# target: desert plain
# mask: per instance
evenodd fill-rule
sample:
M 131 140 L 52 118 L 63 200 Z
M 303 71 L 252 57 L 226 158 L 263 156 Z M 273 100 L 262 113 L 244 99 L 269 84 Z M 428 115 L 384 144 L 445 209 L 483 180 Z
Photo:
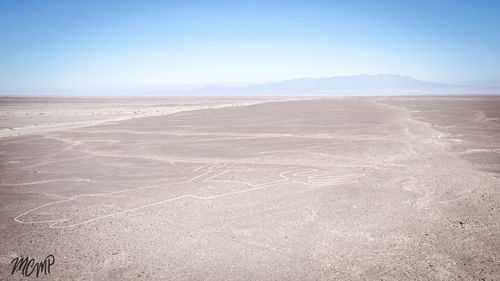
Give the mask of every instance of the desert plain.
M 25 278 L 19 270 L 12 273 L 12 260 L 17 257 L 29 257 L 39 261 L 52 254 L 56 260 L 48 273 L 37 277 L 42 280 L 422 280 L 500 280 L 500 96 L 468 96 L 406 97 L 295 98 L 88 98 L 0 97 L 0 280 L 37 279 L 34 275 Z

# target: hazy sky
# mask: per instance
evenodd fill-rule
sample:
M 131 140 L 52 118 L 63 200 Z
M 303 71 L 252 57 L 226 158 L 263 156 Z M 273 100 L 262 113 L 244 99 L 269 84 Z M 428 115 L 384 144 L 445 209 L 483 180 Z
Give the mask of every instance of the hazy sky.
M 423 80 L 474 85 L 500 86 L 500 1 L 405 1 L 127 1 L 46 1 L 0 0 L 0 91 L 16 91 L 20 89 L 123 89 L 158 88 L 185 85 L 248 83 L 307 77 L 388 73 L 410 75 Z

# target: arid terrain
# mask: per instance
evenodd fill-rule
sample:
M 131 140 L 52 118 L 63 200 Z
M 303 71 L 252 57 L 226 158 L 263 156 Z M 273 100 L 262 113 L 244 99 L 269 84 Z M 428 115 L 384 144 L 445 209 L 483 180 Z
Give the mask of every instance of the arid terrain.
M 35 279 L 34 275 L 23 277 L 20 270 L 11 275 L 13 258 L 29 256 L 38 262 L 53 254 L 55 261 L 48 273 L 39 275 L 40 280 L 469 280 L 500 280 L 500 97 L 392 97 L 281 99 L 263 98 L 164 98 L 144 99 L 122 98 L 0 98 L 0 280 Z

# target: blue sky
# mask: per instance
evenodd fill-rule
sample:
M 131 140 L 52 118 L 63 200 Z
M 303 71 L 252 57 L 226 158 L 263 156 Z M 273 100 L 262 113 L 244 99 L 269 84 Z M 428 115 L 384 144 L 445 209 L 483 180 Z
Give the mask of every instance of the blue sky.
M 307 77 L 385 73 L 410 75 L 422 80 L 481 86 L 500 86 L 500 1 L 300 1 L 48 1 L 0 0 L 0 92 L 65 90 L 70 91 L 106 91 L 110 89 L 164 89 L 187 88 L 207 84 L 241 84 Z

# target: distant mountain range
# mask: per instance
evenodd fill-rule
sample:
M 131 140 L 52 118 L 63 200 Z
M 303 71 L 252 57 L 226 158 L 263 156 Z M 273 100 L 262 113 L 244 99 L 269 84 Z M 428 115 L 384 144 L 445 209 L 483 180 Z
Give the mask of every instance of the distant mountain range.
M 381 95 L 385 96 L 396 95 L 500 95 L 500 87 L 475 87 L 422 81 L 409 76 L 387 74 L 377 75 L 337 76 L 321 78 L 303 78 L 242 86 L 228 86 L 212 85 L 194 89 L 163 89 L 159 87 L 130 89 L 126 88 L 94 89 L 79 90 L 73 89 L 0 89 L 0 95 L 35 95 L 106 96 L 360 96 Z
M 473 87 L 452 85 L 422 81 L 409 76 L 386 74 L 381 75 L 367 75 L 345 76 L 338 76 L 323 78 L 304 78 L 268 83 L 258 84 L 241 87 L 229 87 L 213 85 L 194 90 L 186 92 L 193 95 L 214 96 L 241 95 L 315 95 L 356 95 L 379 94 L 392 94 L 431 93 L 453 91 L 464 91 L 473 89 Z

